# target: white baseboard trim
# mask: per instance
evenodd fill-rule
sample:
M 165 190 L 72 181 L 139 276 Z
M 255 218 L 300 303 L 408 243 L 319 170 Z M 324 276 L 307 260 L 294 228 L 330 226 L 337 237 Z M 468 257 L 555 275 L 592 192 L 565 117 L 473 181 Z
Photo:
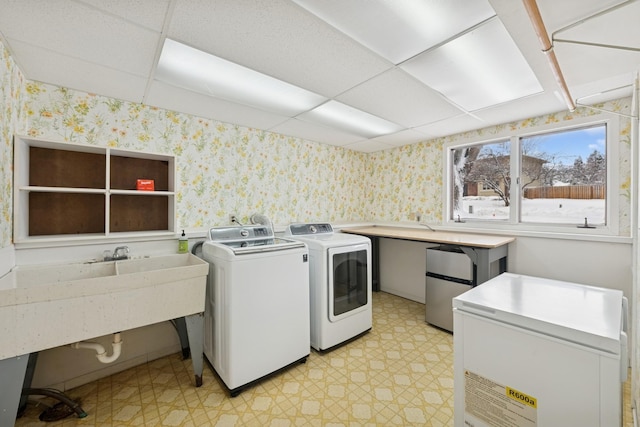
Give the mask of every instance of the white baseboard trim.
M 4 247 L 0 248 L 0 277 L 4 275 L 10 271 L 15 265 L 16 260 L 15 253 L 15 249 L 13 245 L 11 245 Z

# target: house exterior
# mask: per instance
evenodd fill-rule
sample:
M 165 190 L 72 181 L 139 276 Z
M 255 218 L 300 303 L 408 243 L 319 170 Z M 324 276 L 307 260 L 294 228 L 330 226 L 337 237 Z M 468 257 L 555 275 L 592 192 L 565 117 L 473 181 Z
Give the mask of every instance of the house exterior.
M 502 176 L 507 175 L 510 162 L 510 156 L 497 156 L 480 158 L 473 162 L 467 173 L 467 178 L 464 184 L 464 196 L 474 196 L 489 197 L 498 195 L 496 187 L 504 194 L 508 194 L 508 186 Z M 536 157 L 524 155 L 520 178 L 523 185 L 530 186 L 539 186 L 543 185 L 540 179 L 542 175 L 542 168 L 547 161 Z M 482 180 L 481 177 L 487 177 Z

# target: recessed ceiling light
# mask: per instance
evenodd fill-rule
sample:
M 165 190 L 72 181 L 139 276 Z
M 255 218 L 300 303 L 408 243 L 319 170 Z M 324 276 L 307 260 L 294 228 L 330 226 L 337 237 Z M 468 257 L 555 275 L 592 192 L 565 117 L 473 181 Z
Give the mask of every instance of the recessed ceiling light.
M 293 0 L 294 2 L 393 63 L 398 64 L 492 17 L 495 13 L 488 0 L 452 0 L 440 1 L 380 0 L 376 1 L 368 0 L 333 1 L 319 0 Z
M 324 97 L 274 78 L 170 39 L 166 39 L 161 54 L 155 76 L 157 80 L 179 87 L 210 96 L 223 99 L 290 117 L 321 123 L 367 138 L 391 133 L 404 129 L 395 124 L 370 114 Z
M 397 132 L 404 129 L 404 128 L 396 124 L 336 101 L 332 100 L 310 111 L 298 116 L 299 119 L 323 123 L 350 133 L 362 136 L 366 138 L 370 138 Z
M 277 79 L 170 39 L 166 39 L 160 57 L 155 76 L 157 80 L 192 91 L 254 107 L 290 117 L 308 110 L 325 102 L 327 98 Z
M 542 88 L 534 73 L 502 23 L 499 19 L 495 18 L 473 30 L 438 47 L 421 54 L 400 65 L 402 69 L 439 92 L 456 104 L 468 111 L 472 111 L 542 92 Z

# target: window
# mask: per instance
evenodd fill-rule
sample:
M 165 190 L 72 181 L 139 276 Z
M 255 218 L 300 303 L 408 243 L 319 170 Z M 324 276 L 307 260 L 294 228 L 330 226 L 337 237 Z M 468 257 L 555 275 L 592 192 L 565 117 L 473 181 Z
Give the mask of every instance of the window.
M 601 124 L 596 126 L 555 133 L 530 136 L 521 139 L 521 148 L 522 152 L 520 182 L 522 190 L 521 218 L 523 222 L 582 224 L 584 220 L 593 225 L 606 225 L 605 205 L 606 183 L 606 124 Z
M 510 140 L 502 140 L 502 141 L 473 145 L 462 148 L 451 149 L 453 182 L 451 199 L 453 203 L 452 210 L 455 219 L 469 218 L 500 219 L 504 220 L 509 218 L 510 188 L 511 183 L 510 170 Z
M 607 186 L 608 182 L 607 163 L 607 148 L 608 123 L 601 122 L 568 129 L 523 134 L 493 141 L 446 147 L 450 177 L 448 189 L 448 219 L 453 221 L 540 225 L 580 228 L 607 226 Z

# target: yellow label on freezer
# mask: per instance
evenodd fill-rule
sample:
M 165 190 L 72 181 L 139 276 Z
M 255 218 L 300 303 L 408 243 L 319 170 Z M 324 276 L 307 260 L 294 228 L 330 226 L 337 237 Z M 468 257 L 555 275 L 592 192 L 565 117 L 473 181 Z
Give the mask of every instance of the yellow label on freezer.
M 537 408 L 537 399 L 533 397 L 507 386 L 505 388 L 507 397 L 524 404 L 529 406 L 533 408 Z
M 478 425 L 496 427 L 538 427 L 537 404 L 537 399 L 510 387 L 505 386 L 491 379 L 465 369 L 464 373 L 465 379 L 464 392 L 465 396 L 464 405 L 464 426 Z

